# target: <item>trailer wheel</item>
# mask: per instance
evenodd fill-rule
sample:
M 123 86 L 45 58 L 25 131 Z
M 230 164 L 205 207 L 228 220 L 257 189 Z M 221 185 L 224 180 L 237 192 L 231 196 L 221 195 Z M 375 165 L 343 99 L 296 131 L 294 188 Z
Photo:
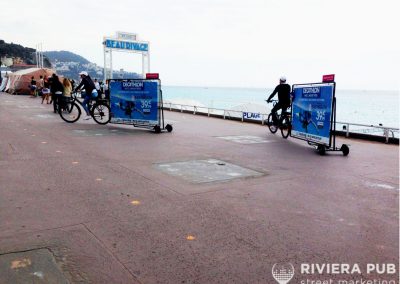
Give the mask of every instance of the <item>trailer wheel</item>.
M 155 125 L 154 128 L 155 133 L 158 133 L 156 134 L 161 133 L 161 129 L 159 125 Z
M 168 124 L 167 123 L 166 127 L 165 127 L 168 132 L 172 132 L 173 129 L 172 125 Z
M 317 148 L 318 153 L 322 156 L 323 155 L 325 155 L 326 151 L 326 149 L 324 145 L 318 145 Z
M 345 144 L 344 143 L 341 147 L 341 150 L 344 156 L 347 156 L 349 153 L 349 147 Z

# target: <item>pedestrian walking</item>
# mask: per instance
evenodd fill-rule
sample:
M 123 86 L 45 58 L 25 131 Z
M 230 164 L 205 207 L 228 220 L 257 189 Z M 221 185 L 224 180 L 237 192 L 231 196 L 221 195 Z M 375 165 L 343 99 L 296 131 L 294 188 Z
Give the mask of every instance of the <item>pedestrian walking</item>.
M 31 98 L 35 98 L 36 96 L 36 91 L 37 87 L 36 83 L 37 85 L 35 78 L 34 80 L 34 76 L 31 77 L 30 88 L 30 96 Z
M 72 85 L 69 79 L 68 78 L 64 78 L 63 81 L 63 96 L 67 97 L 71 97 L 72 89 Z
M 53 107 L 54 113 L 57 113 L 58 108 L 59 100 L 63 93 L 64 89 L 64 88 L 61 82 L 60 81 L 58 76 L 54 73 L 52 76 L 51 85 L 51 94 L 53 103 Z
M 46 101 L 46 103 L 49 104 L 50 96 L 50 84 L 49 80 L 47 76 L 45 76 L 43 81 L 42 98 L 42 105 L 45 99 Z

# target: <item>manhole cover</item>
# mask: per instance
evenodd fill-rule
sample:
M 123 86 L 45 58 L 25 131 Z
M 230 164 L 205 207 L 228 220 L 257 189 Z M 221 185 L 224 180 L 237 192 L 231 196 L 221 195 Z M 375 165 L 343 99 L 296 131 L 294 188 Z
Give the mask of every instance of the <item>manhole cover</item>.
M 44 283 L 48 284 L 51 283 L 58 284 L 69 283 L 57 265 L 53 256 L 48 249 L 38 249 L 24 252 L 11 253 L 0 255 L 0 267 L 1 283 L 34 283 L 39 284 Z
M 241 167 L 237 165 L 214 159 L 209 159 L 207 160 L 196 160 L 181 162 L 157 164 L 155 167 L 163 172 L 173 176 L 179 177 L 190 182 L 199 183 L 221 181 L 229 180 L 237 178 L 251 177 L 255 177 L 263 175 L 262 173 L 249 169 Z
M 125 130 L 117 130 L 115 129 L 111 130 L 106 128 L 104 129 L 94 129 L 76 130 L 72 130 L 75 135 L 85 137 L 89 137 L 108 136 L 114 136 L 125 135 L 129 135 L 133 134 L 133 131 Z
M 36 115 L 37 117 L 45 119 L 52 118 L 54 117 L 54 115 L 44 114 L 40 114 Z
M 273 142 L 268 140 L 263 137 L 253 136 L 221 136 L 219 137 L 215 137 L 217 138 L 226 140 L 231 141 L 236 143 L 245 144 L 251 144 L 266 143 Z
M 17 105 L 18 108 L 25 109 L 43 109 L 46 107 L 41 106 L 29 105 Z

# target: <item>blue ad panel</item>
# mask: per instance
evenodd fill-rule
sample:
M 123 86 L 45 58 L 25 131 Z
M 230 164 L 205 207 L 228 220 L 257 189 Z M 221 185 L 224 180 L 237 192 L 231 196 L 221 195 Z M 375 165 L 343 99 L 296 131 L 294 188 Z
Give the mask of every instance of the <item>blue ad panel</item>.
M 330 139 L 331 123 L 332 105 L 334 92 L 334 84 L 311 84 L 309 85 L 294 85 L 293 89 L 294 95 L 292 106 L 292 127 L 291 136 L 303 139 L 320 144 L 323 144 L 329 146 Z
M 125 81 L 110 80 L 110 100 L 112 117 L 111 122 L 134 124 L 144 124 L 159 125 L 159 114 L 158 110 L 159 100 L 159 92 L 160 88 L 158 80 L 123 80 Z

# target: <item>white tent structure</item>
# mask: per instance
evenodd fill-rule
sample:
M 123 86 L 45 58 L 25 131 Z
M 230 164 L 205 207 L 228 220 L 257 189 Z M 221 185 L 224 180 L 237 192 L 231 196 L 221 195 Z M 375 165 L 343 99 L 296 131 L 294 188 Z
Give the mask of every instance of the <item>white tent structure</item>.
M 1 71 L 1 78 L 2 80 L 0 86 L 0 92 L 1 92 L 5 91 L 9 77 L 10 73 L 11 74 L 13 73 L 10 71 Z
M 38 82 L 41 76 L 46 77 L 44 76 L 50 77 L 54 72 L 53 70 L 45 68 L 27 68 L 29 69 L 20 70 L 9 75 L 9 79 L 5 91 L 16 94 L 30 94 L 30 83 L 32 77 Z
M 9 78 L 3 78 L 0 86 L 0 92 L 3 92 L 5 89 L 8 79 Z

